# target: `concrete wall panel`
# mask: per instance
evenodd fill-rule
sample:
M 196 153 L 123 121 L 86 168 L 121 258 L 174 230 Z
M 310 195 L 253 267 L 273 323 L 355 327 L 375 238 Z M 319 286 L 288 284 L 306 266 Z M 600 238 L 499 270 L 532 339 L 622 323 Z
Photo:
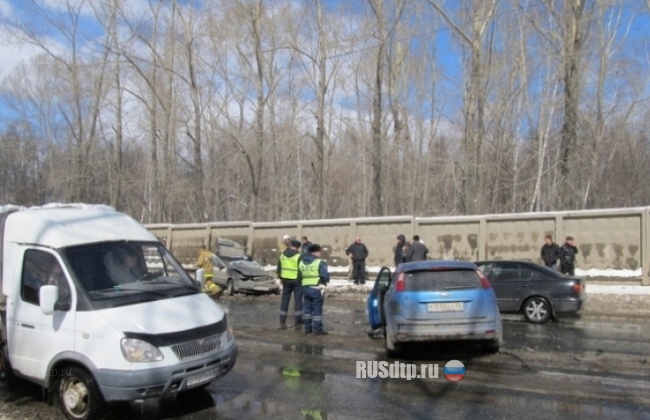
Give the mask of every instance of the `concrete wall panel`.
M 636 215 L 615 215 L 600 217 L 572 217 L 564 219 L 564 230 L 566 235 L 574 236 L 579 252 L 576 265 L 582 269 L 597 268 L 604 268 L 634 270 L 639 269 L 641 262 L 641 214 Z
M 487 220 L 486 227 L 486 232 L 485 253 L 486 259 L 517 259 L 528 260 L 541 263 L 540 251 L 544 241 L 544 235 L 551 234 L 556 242 L 555 233 L 555 219 L 499 220 Z

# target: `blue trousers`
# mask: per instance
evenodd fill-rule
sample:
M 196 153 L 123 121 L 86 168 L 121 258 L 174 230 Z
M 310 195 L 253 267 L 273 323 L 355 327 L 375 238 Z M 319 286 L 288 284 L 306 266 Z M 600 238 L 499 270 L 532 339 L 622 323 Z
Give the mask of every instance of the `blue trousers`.
M 322 314 L 324 297 L 318 288 L 309 286 L 303 288 L 304 298 L 304 315 L 303 315 L 305 330 L 307 332 L 315 332 L 323 330 Z
M 291 295 L 293 292 L 295 304 L 294 309 L 295 322 L 298 323 L 302 322 L 303 318 L 303 288 L 298 280 L 282 280 L 282 296 L 280 308 L 280 323 L 285 323 L 287 316 Z

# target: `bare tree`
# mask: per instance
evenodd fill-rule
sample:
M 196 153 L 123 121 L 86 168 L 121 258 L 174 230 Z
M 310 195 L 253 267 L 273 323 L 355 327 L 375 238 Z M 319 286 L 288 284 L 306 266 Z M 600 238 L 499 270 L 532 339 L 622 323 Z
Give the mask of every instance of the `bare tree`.
M 470 18 L 466 28 L 461 23 L 457 23 L 437 0 L 428 0 L 432 7 L 443 19 L 453 33 L 457 35 L 461 42 L 468 50 L 467 67 L 469 72 L 464 103 L 464 132 L 463 141 L 464 161 L 462 165 L 462 176 L 459 205 L 463 213 L 475 213 L 483 208 L 481 191 L 483 186 L 481 166 L 483 161 L 482 157 L 485 132 L 485 109 L 486 103 L 485 82 L 486 66 L 484 55 L 485 37 L 494 17 L 497 7 L 497 0 L 491 0 L 487 1 L 475 0 L 468 2 L 470 10 L 468 14 Z

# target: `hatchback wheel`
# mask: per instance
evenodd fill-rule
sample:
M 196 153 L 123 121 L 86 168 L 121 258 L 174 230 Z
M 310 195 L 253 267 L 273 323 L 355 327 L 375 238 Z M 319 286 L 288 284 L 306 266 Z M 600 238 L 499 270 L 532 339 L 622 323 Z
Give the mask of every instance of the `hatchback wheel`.
M 543 323 L 547 322 L 550 318 L 552 314 L 551 306 L 547 300 L 543 298 L 539 297 L 535 297 L 527 299 L 523 306 L 523 311 L 524 315 L 529 322 L 534 323 Z

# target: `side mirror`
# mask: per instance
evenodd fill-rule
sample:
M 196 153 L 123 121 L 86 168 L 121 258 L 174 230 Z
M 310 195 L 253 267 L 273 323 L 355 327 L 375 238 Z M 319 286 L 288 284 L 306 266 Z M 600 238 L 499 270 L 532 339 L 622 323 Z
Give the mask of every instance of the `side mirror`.
M 59 295 L 58 286 L 50 285 L 42 285 L 39 290 L 39 305 L 42 312 L 46 315 L 52 315 L 55 310 L 55 305 L 57 302 Z
M 195 273 L 195 278 L 198 282 L 200 286 L 200 288 L 203 288 L 205 284 L 205 273 L 204 269 L 200 268 L 201 269 L 197 269 Z

